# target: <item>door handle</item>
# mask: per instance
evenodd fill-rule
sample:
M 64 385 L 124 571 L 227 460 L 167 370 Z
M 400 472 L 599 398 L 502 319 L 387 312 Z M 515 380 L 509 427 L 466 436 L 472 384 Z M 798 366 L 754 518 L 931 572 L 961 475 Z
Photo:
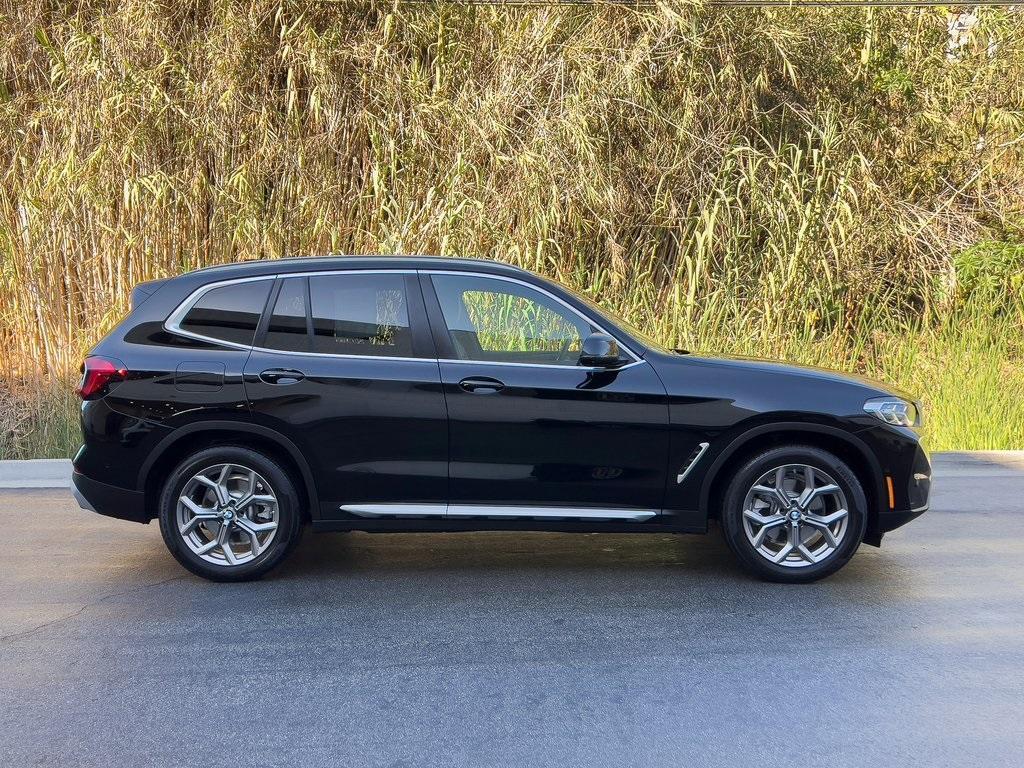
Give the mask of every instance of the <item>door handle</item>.
M 460 388 L 467 392 L 483 394 L 494 393 L 501 391 L 504 387 L 503 383 L 496 379 L 488 377 L 471 377 L 461 380 L 459 383 Z
M 265 383 L 275 385 L 287 385 L 297 383 L 305 378 L 304 374 L 300 371 L 292 369 L 269 369 L 259 373 L 259 379 Z

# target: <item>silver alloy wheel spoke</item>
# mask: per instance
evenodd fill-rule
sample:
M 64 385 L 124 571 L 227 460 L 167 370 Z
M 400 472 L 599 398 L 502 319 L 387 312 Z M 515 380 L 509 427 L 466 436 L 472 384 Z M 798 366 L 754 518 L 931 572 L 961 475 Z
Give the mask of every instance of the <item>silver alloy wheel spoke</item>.
M 189 549 L 204 560 L 222 566 L 235 566 L 250 562 L 264 552 L 276 536 L 279 522 L 279 507 L 276 494 L 264 478 L 251 468 L 236 464 L 226 463 L 207 467 L 194 475 L 184 484 L 177 506 L 177 520 L 179 532 Z
M 790 505 L 790 501 L 789 497 L 785 495 L 784 491 L 776 487 L 770 487 L 762 485 L 756 485 L 751 489 L 751 493 L 762 496 L 766 500 L 772 503 L 777 503 L 784 509 Z
M 820 533 L 832 548 L 838 546 L 838 541 L 830 528 L 819 519 L 815 519 L 809 516 L 805 519 L 805 523 L 820 532 Z
M 790 555 L 793 549 L 792 545 L 788 541 L 777 554 L 769 558 L 772 562 L 779 563 L 784 560 Z
M 812 503 L 818 498 L 836 493 L 840 490 L 837 485 L 832 484 L 811 489 L 805 489 L 798 502 L 801 507 L 805 509 L 809 508 Z
M 745 517 L 751 520 L 760 526 L 754 540 L 755 547 L 760 545 L 767 533 L 772 530 L 785 523 L 786 519 L 785 515 L 772 515 L 766 516 L 748 508 L 743 513 Z
M 248 532 L 259 534 L 260 533 L 274 530 L 278 527 L 276 522 L 260 523 L 256 523 L 245 518 L 238 518 L 236 522 L 239 527 Z
M 807 519 L 824 525 L 829 526 L 847 517 L 848 513 L 847 509 L 840 509 L 826 516 L 821 516 L 810 513 L 807 514 Z
M 764 473 L 749 489 L 743 506 L 742 523 L 747 540 L 758 554 L 771 562 L 786 567 L 798 568 L 819 563 L 831 556 L 845 539 L 848 523 L 848 509 L 844 492 L 827 472 L 807 465 L 785 464 Z
M 808 563 L 812 563 L 816 562 L 816 558 L 805 545 L 802 543 L 796 548 L 801 555 Z
M 205 544 L 194 551 L 198 554 L 203 555 L 217 547 L 218 543 L 216 539 L 212 539 Z

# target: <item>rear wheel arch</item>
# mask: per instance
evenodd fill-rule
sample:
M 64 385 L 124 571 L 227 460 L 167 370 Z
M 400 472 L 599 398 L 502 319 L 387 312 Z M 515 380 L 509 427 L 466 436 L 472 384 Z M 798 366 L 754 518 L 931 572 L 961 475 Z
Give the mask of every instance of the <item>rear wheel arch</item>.
M 235 445 L 252 448 L 279 462 L 292 477 L 300 496 L 306 522 L 318 513 L 318 498 L 314 478 L 301 452 L 293 442 L 276 431 L 259 425 L 227 421 L 210 421 L 179 427 L 158 444 L 140 471 L 140 490 L 144 491 L 145 509 L 152 516 L 157 507 L 163 485 L 170 472 L 187 456 L 208 447 L 222 445 Z
M 718 518 L 726 488 L 734 472 L 747 459 L 757 453 L 780 445 L 806 445 L 819 448 L 835 455 L 849 465 L 862 485 L 868 505 L 868 522 L 865 540 L 872 544 L 873 531 L 877 531 L 878 514 L 885 503 L 884 479 L 881 467 L 866 445 L 853 434 L 829 425 L 799 422 L 786 422 L 760 425 L 734 438 L 709 468 L 701 488 L 700 509 L 708 519 Z

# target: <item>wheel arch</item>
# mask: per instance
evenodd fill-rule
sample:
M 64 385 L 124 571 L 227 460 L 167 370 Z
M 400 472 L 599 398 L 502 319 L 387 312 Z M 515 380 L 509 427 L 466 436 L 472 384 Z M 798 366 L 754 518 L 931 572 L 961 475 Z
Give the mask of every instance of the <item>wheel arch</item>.
M 164 480 L 175 465 L 188 455 L 207 447 L 229 444 L 246 446 L 263 452 L 279 461 L 294 478 L 304 508 L 303 517 L 308 521 L 319 512 L 317 491 L 313 475 L 301 451 L 290 439 L 272 429 L 260 425 L 226 420 L 222 421 L 206 421 L 179 427 L 160 441 L 141 468 L 139 490 L 144 493 L 144 508 L 152 513 L 156 508 Z
M 777 422 L 754 427 L 734 438 L 712 463 L 703 481 L 700 494 L 700 511 L 709 519 L 718 518 L 726 487 L 732 476 L 732 470 L 743 461 L 754 454 L 776 446 L 791 444 L 815 446 L 834 454 L 848 464 L 861 482 L 868 505 L 868 523 L 864 541 L 876 544 L 879 514 L 885 504 L 884 477 L 881 466 L 866 444 L 854 434 L 828 425 L 804 422 Z

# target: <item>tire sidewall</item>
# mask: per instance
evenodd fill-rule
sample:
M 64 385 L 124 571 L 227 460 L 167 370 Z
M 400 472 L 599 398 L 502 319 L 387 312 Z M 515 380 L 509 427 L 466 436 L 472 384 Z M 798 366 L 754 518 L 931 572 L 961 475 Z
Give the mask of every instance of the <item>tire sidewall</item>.
M 205 578 L 218 581 L 240 581 L 258 578 L 276 566 L 290 550 L 297 540 L 301 525 L 300 503 L 293 479 L 275 461 L 255 450 L 239 446 L 224 446 L 204 449 L 186 458 L 170 473 L 160 497 L 158 518 L 162 535 L 166 545 L 174 557 L 189 570 Z M 209 466 L 222 463 L 233 463 L 252 468 L 269 483 L 278 501 L 278 531 L 269 547 L 252 561 L 236 566 L 220 566 L 203 559 L 189 548 L 178 530 L 177 521 L 177 501 L 185 485 L 196 473 Z
M 821 449 L 808 446 L 770 448 L 745 462 L 735 474 L 726 491 L 721 517 L 723 531 L 727 542 L 745 568 L 763 578 L 775 581 L 798 583 L 814 581 L 834 573 L 845 565 L 857 550 L 863 538 L 867 522 L 867 501 L 862 487 L 853 471 L 839 458 Z M 841 488 L 847 499 L 848 519 L 846 534 L 838 549 L 822 562 L 799 568 L 791 568 L 771 563 L 759 554 L 746 537 L 742 519 L 743 507 L 747 493 L 756 480 L 765 473 L 783 464 L 805 464 L 830 475 Z

